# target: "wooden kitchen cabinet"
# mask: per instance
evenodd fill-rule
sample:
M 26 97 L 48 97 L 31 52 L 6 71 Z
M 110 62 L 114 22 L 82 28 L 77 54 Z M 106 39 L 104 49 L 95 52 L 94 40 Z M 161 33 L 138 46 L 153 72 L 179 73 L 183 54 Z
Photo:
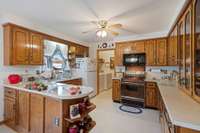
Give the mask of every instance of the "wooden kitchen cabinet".
M 154 40 L 150 40 L 146 41 L 145 47 L 146 55 L 146 61 L 148 66 L 163 66 L 167 65 L 167 43 L 166 39 L 156 39 Z
M 50 98 L 46 98 L 45 103 L 45 133 L 62 133 L 62 122 L 63 124 L 62 116 L 63 118 L 62 113 L 63 113 L 62 110 L 62 102 L 61 102 L 58 100 L 57 100 Z
M 144 53 L 145 51 L 145 42 L 143 41 L 139 41 L 137 42 L 133 42 L 131 45 L 131 52 L 134 53 Z
M 6 125 L 14 129 L 17 122 L 17 101 L 16 96 L 17 98 L 17 93 L 16 91 L 12 89 L 6 88 L 4 91 L 4 120 Z
M 29 122 L 30 118 L 29 115 L 30 107 L 29 109 L 30 103 L 29 105 L 30 101 L 30 94 L 26 92 L 20 91 L 19 90 L 18 102 L 17 106 L 18 110 L 17 114 L 18 116 L 17 127 L 17 131 L 21 133 L 26 133 L 30 131 L 30 127 Z
M 80 78 L 76 79 L 62 81 L 60 83 L 68 84 L 75 85 L 82 85 L 82 79 Z
M 44 121 L 45 117 L 44 115 L 45 98 L 43 96 L 35 94 L 31 94 L 30 97 L 30 133 L 44 133 L 44 125 L 45 119 Z
M 200 131 L 197 131 L 186 128 L 180 127 L 176 127 L 175 132 L 176 133 L 200 133 Z
M 146 59 L 146 65 L 151 66 L 155 66 L 156 64 L 156 41 L 154 40 L 150 40 L 146 41 L 145 45 Z
M 113 101 L 118 102 L 122 101 L 121 100 L 121 80 L 119 79 L 113 79 L 112 82 L 112 97 Z
M 13 42 L 12 40 L 13 46 L 12 44 L 13 49 L 12 53 L 9 53 L 12 55 L 12 59 L 11 59 L 13 64 L 18 65 L 25 65 L 29 64 L 29 46 L 28 48 L 29 40 L 29 33 L 28 31 L 17 27 L 13 27 L 13 32 L 12 37 L 13 35 Z
M 167 58 L 167 62 L 168 66 L 177 66 L 178 64 L 178 32 L 177 25 L 176 25 L 173 30 L 170 34 L 168 40 L 168 42 L 167 55 L 168 53 Z
M 194 31 L 193 38 L 193 48 L 192 50 L 193 54 L 192 56 L 194 61 L 193 64 L 193 69 L 192 78 L 194 79 L 193 82 L 193 98 L 199 102 L 200 104 L 200 34 L 199 30 L 200 24 L 200 19 L 198 19 L 200 15 L 200 0 L 195 0 L 193 4 L 193 10 L 194 14 L 193 18 L 194 22 L 193 21 L 194 26 L 193 33 Z
M 88 57 L 89 55 L 89 51 L 88 47 L 83 46 L 79 45 L 74 46 L 76 47 L 75 50 L 76 57 Z
M 131 42 L 121 42 L 116 44 L 115 53 L 115 66 L 118 66 L 123 65 L 123 54 L 136 53 L 144 53 L 145 51 L 145 41 L 135 41 Z
M 10 25 L 9 23 L 4 25 L 4 64 L 7 65 L 42 65 L 43 63 L 43 39 L 42 35 L 39 34 L 25 28 L 11 24 Z
M 158 108 L 158 90 L 156 85 L 157 84 L 152 82 L 148 82 L 146 83 L 145 96 L 145 106 L 147 107 L 154 108 Z
M 157 40 L 156 49 L 156 65 L 159 66 L 166 66 L 167 64 L 167 43 L 166 39 L 159 39 Z
M 30 33 L 30 47 L 32 47 L 28 50 L 30 50 L 30 64 L 33 65 L 39 64 L 43 64 L 43 50 L 44 52 L 43 48 L 44 50 L 43 45 L 43 37 L 39 34 L 35 33 L 31 32 L 33 33 Z
M 123 65 L 123 55 L 126 51 L 127 48 L 128 50 L 127 45 L 124 45 L 124 43 L 117 43 L 116 46 L 115 51 L 115 55 L 114 59 L 115 57 L 114 63 L 115 61 L 115 66 L 118 66 Z

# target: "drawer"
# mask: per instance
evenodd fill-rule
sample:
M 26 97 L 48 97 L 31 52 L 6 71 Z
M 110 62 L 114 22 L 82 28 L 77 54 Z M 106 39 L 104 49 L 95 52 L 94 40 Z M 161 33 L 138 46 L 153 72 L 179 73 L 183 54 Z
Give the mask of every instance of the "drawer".
M 8 88 L 5 88 L 5 92 L 4 90 L 5 94 L 4 93 L 5 97 L 16 98 L 16 90 Z
M 156 87 L 156 83 L 151 82 L 147 82 L 146 85 L 146 87 L 151 87 L 149 88 L 154 87 L 152 88 Z

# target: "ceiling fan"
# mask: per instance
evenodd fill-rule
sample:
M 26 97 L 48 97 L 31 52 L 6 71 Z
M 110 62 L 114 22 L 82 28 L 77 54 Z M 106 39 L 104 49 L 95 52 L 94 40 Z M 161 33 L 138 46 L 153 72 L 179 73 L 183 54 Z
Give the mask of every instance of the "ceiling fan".
M 94 24 L 98 27 L 94 29 L 87 31 L 81 33 L 86 34 L 90 32 L 92 32 L 94 31 L 95 32 L 97 36 L 102 38 L 107 37 L 108 33 L 113 34 L 111 35 L 118 36 L 119 34 L 120 33 L 112 30 L 114 29 L 118 29 L 122 28 L 122 24 L 115 24 L 109 25 L 109 22 L 106 20 L 102 20 L 98 21 L 92 21 L 90 22 Z

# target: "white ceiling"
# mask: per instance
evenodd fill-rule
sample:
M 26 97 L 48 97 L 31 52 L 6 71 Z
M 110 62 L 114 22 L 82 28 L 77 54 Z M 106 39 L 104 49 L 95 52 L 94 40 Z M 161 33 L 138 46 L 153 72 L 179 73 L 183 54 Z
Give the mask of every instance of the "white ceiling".
M 82 32 L 95 28 L 95 25 L 90 23 L 89 21 L 106 19 L 106 20 L 110 19 L 112 23 L 122 23 L 123 27 L 131 31 L 126 31 L 118 30 L 120 34 L 119 38 L 122 37 L 147 34 L 159 32 L 164 32 L 168 31 L 179 11 L 185 0 L 0 0 L 0 12 L 3 13 L 13 14 L 27 19 L 28 20 L 41 25 L 54 29 L 59 32 L 67 35 L 78 40 L 85 42 L 96 42 L 95 32 L 91 32 L 88 34 L 82 34 Z

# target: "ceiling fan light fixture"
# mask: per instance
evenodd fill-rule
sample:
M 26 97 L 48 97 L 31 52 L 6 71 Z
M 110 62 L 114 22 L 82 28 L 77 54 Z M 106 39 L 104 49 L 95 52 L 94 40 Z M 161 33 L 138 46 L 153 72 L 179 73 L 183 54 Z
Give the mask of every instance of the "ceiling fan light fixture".
M 109 34 L 104 30 L 98 30 L 96 33 L 97 36 L 103 38 L 104 38 Z

